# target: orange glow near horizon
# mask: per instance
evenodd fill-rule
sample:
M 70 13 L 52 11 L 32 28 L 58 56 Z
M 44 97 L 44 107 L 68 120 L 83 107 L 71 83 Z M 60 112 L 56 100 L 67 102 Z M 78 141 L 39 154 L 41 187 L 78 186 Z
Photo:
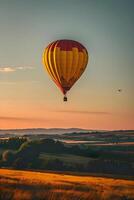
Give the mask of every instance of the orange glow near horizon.
M 80 128 L 87 129 L 104 130 L 127 129 L 134 129 L 134 117 L 132 108 L 134 103 L 129 101 L 127 104 L 125 100 L 122 101 L 122 96 L 115 95 L 112 99 L 112 95 L 108 98 L 105 93 L 103 98 L 102 94 L 99 100 L 99 94 L 94 94 L 90 92 L 88 96 L 84 94 L 79 96 L 79 100 L 77 100 L 78 94 L 74 95 L 69 95 L 69 99 L 67 103 L 63 102 L 59 94 L 59 91 L 54 88 L 51 90 L 58 92 L 50 95 L 49 96 L 57 97 L 50 100 L 45 98 L 45 96 L 41 99 L 29 96 L 31 88 L 27 88 L 23 91 L 24 98 L 21 93 L 19 94 L 19 89 L 16 96 L 14 95 L 16 99 L 14 101 L 13 97 L 8 100 L 1 100 L 0 109 L 0 129 L 12 129 L 35 128 Z M 37 90 L 34 92 L 37 96 L 39 92 L 43 95 L 41 91 L 38 90 L 41 89 L 37 87 Z M 104 97 L 107 101 L 103 102 Z M 49 90 L 47 90 L 47 96 Z M 85 97 L 87 98 L 85 101 Z
M 103 114 L 95 114 L 91 113 L 91 114 L 72 113 L 52 112 L 46 112 L 46 114 L 43 118 L 43 116 L 30 118 L 31 117 L 8 117 L 0 117 L 0 129 L 17 129 L 22 128 L 20 129 L 27 128 L 79 128 L 101 130 L 106 130 L 125 129 L 134 129 L 133 120 L 132 116 L 128 117 L 122 116 L 118 115 L 118 116 Z

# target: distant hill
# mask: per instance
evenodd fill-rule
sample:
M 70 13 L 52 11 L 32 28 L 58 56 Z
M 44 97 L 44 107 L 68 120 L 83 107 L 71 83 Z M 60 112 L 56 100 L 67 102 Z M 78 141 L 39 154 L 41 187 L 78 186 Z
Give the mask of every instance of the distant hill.
M 35 128 L 33 129 L 20 129 L 0 130 L 0 139 L 1 139 L 17 136 L 25 136 L 31 138 L 50 138 L 48 137 L 59 139 L 67 139 L 71 138 L 87 140 L 95 138 L 104 138 L 116 136 L 126 137 L 134 137 L 134 130 L 117 130 L 113 131 L 99 130 L 92 130 L 76 128 L 69 128 L 65 129 L 63 128 L 51 128 L 47 129 L 45 128 Z M 132 139 L 134 138 L 130 138 Z
M 66 128 L 68 129 L 60 128 L 48 128 L 50 129 L 42 128 L 36 128 L 34 129 L 10 129 L 4 130 L 0 129 L 0 135 L 6 134 L 7 135 L 27 135 L 34 134 L 32 135 L 37 134 L 35 135 L 40 134 L 62 134 L 69 133 L 78 132 L 76 133 L 83 132 L 88 132 L 91 130 L 76 128 Z
M 71 136 L 81 136 L 86 135 L 84 136 L 88 135 L 86 136 L 90 135 L 91 137 L 92 133 L 94 135 L 98 134 L 106 136 L 107 135 L 112 135 L 125 134 L 123 135 L 128 134 L 134 134 L 134 130 L 113 130 L 105 131 L 107 130 L 103 131 L 97 130 L 92 130 L 88 131 L 88 130 L 84 132 L 83 131 L 75 132 L 65 133 L 62 135 Z

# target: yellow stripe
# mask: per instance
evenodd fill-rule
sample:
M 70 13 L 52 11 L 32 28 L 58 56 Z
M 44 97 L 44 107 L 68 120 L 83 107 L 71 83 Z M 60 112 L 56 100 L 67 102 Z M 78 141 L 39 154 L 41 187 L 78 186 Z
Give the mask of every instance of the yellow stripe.
M 83 61 L 82 66 L 79 73 L 79 77 L 81 77 L 81 76 L 85 70 L 87 65 L 88 59 L 88 55 L 86 51 L 84 49 L 83 52 L 83 57 L 84 55 L 83 59 L 84 57 Z
M 72 80 L 71 78 L 69 84 L 70 86 L 71 87 L 72 87 L 74 83 L 78 80 L 84 71 L 85 70 L 88 59 L 88 55 L 86 51 L 84 49 L 83 52 L 79 52 L 78 55 L 78 65 L 76 66 L 76 70 L 74 74 L 73 75 Z
M 53 54 L 54 54 L 52 50 L 51 52 L 52 47 L 52 45 L 49 49 L 48 54 L 48 59 L 49 65 L 54 77 L 55 77 L 55 80 L 59 82 L 59 79 L 56 72 L 54 62 L 54 58 Z
M 63 74 L 62 74 L 65 79 L 66 75 L 66 51 L 60 51 L 60 64 L 62 68 Z
M 73 55 L 72 51 L 67 51 L 67 58 L 66 63 L 67 61 L 66 66 L 67 70 L 66 75 L 66 79 L 68 83 L 71 75 L 72 65 L 73 59 Z
M 61 79 L 59 75 L 58 67 L 58 63 L 56 57 L 57 50 L 56 45 L 53 52 L 53 65 L 55 66 L 53 66 L 55 69 L 55 73 L 59 82 L 60 83 L 61 83 Z
M 71 69 L 72 67 L 70 74 L 70 80 L 72 78 L 73 80 L 75 72 L 77 68 L 78 62 L 78 49 L 76 48 L 72 48 L 72 52 L 73 56 L 71 57 L 73 57 L 72 61 L 72 65 Z
M 81 68 L 83 67 L 83 60 L 84 54 L 81 52 L 79 52 L 79 56 L 78 67 L 77 66 L 76 72 L 74 76 L 75 76 L 75 82 L 79 79 L 80 75 Z
M 60 68 L 62 69 L 61 82 L 63 87 L 66 87 L 67 86 L 66 81 L 66 51 L 61 51 L 60 49 L 60 58 L 59 56 L 60 60 Z
M 61 80 L 62 70 L 60 66 L 60 48 L 56 47 L 55 46 L 54 57 L 54 61 L 57 73 L 58 77 L 60 81 L 61 84 Z
M 85 49 L 83 50 L 84 56 L 83 65 L 86 69 L 86 66 L 88 62 L 88 55 L 86 50 Z
M 45 69 L 46 69 L 50 76 L 51 76 L 52 80 L 55 80 L 55 77 L 54 77 L 52 72 L 51 71 L 48 61 L 48 49 L 46 49 L 43 55 L 43 60 Z

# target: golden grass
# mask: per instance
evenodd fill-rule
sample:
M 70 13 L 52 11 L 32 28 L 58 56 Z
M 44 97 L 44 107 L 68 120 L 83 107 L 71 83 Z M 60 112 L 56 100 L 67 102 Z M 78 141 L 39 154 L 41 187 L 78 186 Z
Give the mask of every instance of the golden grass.
M 78 176 L 61 174 L 51 173 L 34 172 L 28 171 L 11 170 L 5 169 L 0 169 L 0 200 L 5 200 L 9 199 L 18 200 L 28 200 L 33 199 L 38 200 L 134 200 L 134 181 L 130 180 L 123 180 L 119 179 L 105 178 L 86 176 Z

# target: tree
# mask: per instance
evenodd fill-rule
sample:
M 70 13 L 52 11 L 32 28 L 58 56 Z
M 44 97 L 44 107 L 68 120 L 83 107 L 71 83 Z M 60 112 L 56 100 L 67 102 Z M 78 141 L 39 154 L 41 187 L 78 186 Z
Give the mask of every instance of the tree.
M 2 156 L 2 160 L 10 164 L 11 163 L 14 161 L 15 157 L 15 152 L 11 150 L 7 150 L 3 152 Z

